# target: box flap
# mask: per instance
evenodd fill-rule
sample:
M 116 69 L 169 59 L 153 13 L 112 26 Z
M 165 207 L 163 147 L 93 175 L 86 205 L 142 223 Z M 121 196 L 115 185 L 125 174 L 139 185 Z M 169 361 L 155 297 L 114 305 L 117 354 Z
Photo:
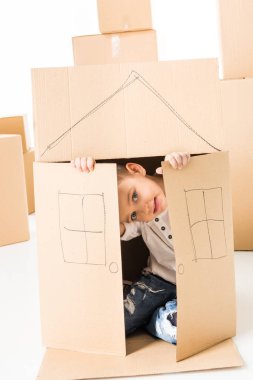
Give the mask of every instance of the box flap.
M 74 380 L 94 378 L 108 378 L 126 376 L 132 376 L 178 372 L 204 370 L 218 368 L 241 366 L 243 362 L 231 338 L 215 346 L 189 358 L 179 362 L 175 361 L 176 351 L 176 347 L 163 341 L 155 339 L 146 335 L 134 336 L 127 339 L 127 350 L 128 354 L 125 358 L 108 355 L 92 355 L 70 351 L 49 349 L 46 352 L 37 380 L 64 380 L 62 379 Z
M 36 158 L 40 161 L 68 161 L 80 155 L 92 156 L 97 159 L 131 157 L 157 156 L 164 155 L 171 151 L 188 151 L 196 153 L 211 152 L 224 148 L 221 123 L 220 101 L 217 62 L 213 60 L 201 60 L 170 62 L 80 66 L 68 68 L 33 69 L 33 79 L 34 109 L 36 145 Z
M 235 289 L 234 278 L 233 245 L 232 213 L 231 192 L 229 178 L 229 168 L 228 153 L 221 152 L 192 157 L 187 167 L 181 171 L 172 169 L 167 162 L 163 163 L 165 188 L 171 222 L 176 259 L 178 311 L 177 350 L 177 360 L 183 359 L 215 344 L 235 335 L 236 321 Z
M 35 163 L 34 167 L 36 204 L 36 216 L 38 236 L 38 244 L 42 335 L 44 343 L 47 347 L 62 348 L 97 353 L 125 354 L 125 340 L 120 239 L 117 199 L 117 181 L 115 164 L 97 164 L 96 170 L 88 175 L 75 169 L 69 164 L 57 164 Z

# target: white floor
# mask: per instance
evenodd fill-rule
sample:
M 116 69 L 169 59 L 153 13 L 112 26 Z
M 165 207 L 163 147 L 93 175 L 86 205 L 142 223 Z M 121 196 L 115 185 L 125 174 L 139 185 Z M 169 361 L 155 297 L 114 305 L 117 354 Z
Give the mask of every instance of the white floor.
M 35 380 L 43 356 L 44 350 L 41 344 L 37 265 L 36 256 L 36 238 L 35 215 L 29 215 L 31 237 L 30 241 L 0 248 L 0 380 Z M 242 368 L 217 370 L 179 374 L 138 377 L 138 379 L 161 380 L 175 376 L 179 379 L 195 379 L 199 377 L 206 379 L 214 378 L 253 380 L 253 253 L 243 252 L 237 252 L 235 256 L 236 284 L 237 292 L 237 335 L 234 340 L 241 354 L 245 364 Z

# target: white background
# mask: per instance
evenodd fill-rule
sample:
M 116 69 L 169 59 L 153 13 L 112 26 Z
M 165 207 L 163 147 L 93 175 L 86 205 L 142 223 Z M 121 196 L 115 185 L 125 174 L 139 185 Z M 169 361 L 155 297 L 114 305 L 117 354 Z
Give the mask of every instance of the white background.
M 97 15 L 96 0 L 0 0 L 0 117 L 21 114 L 27 114 L 28 118 L 31 140 L 33 146 L 31 75 L 31 68 L 38 67 L 55 67 L 73 65 L 72 42 L 71 38 L 74 36 L 99 33 Z M 159 60 L 202 58 L 218 57 L 218 48 L 217 5 L 216 0 L 152 0 L 152 7 L 153 27 L 157 32 L 157 36 Z
M 55 67 L 73 65 L 71 36 L 99 33 L 96 6 L 96 0 L 0 0 L 0 117 L 18 114 L 27 114 L 30 128 L 31 144 L 33 146 L 31 76 L 30 71 L 32 67 Z M 30 241 L 0 248 L 0 380 L 34 380 L 41 362 L 44 350 L 41 343 L 40 328 L 38 284 L 36 253 L 36 235 L 35 218 L 33 214 L 29 217 L 31 237 Z M 218 57 L 219 45 L 216 0 L 152 0 L 153 25 L 157 32 L 159 60 L 163 60 Z M 239 252 L 236 256 L 236 274 L 237 286 L 238 334 L 235 339 L 246 365 L 240 369 L 233 369 L 192 373 L 144 377 L 140 379 L 168 379 L 173 376 L 179 379 L 213 378 L 234 379 L 241 377 L 248 380 L 253 378 L 252 360 L 253 344 L 253 331 L 252 327 L 253 313 L 252 295 L 253 281 L 252 277 L 253 255 Z

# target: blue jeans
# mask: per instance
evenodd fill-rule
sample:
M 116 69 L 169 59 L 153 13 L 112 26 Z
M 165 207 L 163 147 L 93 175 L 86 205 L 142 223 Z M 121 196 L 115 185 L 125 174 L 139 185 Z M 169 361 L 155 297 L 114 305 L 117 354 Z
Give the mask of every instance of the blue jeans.
M 167 301 L 172 300 L 176 298 L 176 285 L 164 280 L 156 275 L 150 274 L 143 274 L 138 281 L 129 286 L 129 290 L 124 299 L 125 331 L 127 335 L 133 332 L 138 328 L 147 325 L 155 310 L 160 307 L 165 305 Z
M 175 344 L 177 343 L 177 303 L 176 299 L 166 302 L 165 306 L 160 307 L 156 309 L 151 318 L 149 322 L 145 327 L 148 332 L 153 335 L 170 343 Z

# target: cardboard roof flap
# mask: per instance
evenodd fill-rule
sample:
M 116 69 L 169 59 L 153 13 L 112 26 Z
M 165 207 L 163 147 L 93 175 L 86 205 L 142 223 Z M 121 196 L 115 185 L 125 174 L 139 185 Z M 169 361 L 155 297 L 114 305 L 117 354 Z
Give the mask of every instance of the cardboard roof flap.
M 49 162 L 68 161 L 83 154 L 101 159 L 166 155 L 170 151 L 188 151 L 192 153 L 214 152 L 223 148 L 224 144 L 223 128 L 221 122 L 220 98 L 219 89 L 217 61 L 213 59 L 203 60 L 96 65 L 89 65 L 64 68 L 32 69 L 33 83 L 34 118 L 36 145 L 36 160 Z

